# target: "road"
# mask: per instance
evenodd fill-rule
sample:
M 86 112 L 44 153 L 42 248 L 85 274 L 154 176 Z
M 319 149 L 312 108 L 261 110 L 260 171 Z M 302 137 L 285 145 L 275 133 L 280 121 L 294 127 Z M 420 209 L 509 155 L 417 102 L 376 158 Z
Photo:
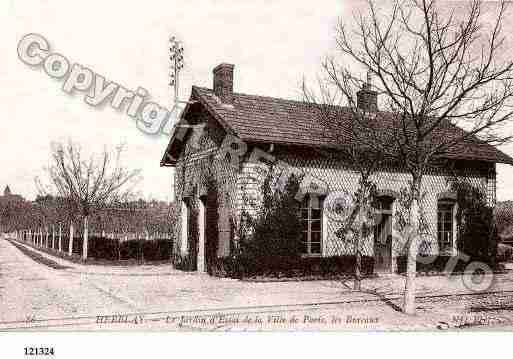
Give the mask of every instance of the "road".
M 382 279 L 362 283 L 367 290 L 363 293 L 352 292 L 345 283 L 337 281 L 286 282 L 258 283 L 216 278 L 178 271 L 140 275 L 128 268 L 114 273 L 82 272 L 76 268 L 53 268 L 34 261 L 5 239 L 0 241 L 0 330 L 92 330 L 105 329 L 128 330 L 302 330 L 415 330 L 495 328 L 510 329 L 513 316 L 513 281 L 510 274 L 498 276 L 494 293 L 482 294 L 475 293 L 443 295 L 443 291 L 450 287 L 461 291 L 458 282 L 445 283 L 443 278 L 419 279 L 418 315 L 412 317 L 400 313 L 400 292 L 401 278 Z

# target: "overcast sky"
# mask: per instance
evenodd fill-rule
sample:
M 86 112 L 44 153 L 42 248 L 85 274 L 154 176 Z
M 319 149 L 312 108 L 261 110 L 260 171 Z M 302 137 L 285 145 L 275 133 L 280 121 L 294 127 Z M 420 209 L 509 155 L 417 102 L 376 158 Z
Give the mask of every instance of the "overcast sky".
M 42 34 L 50 43 L 51 51 L 60 53 L 73 63 L 78 63 L 132 90 L 140 86 L 146 88 L 154 102 L 169 106 L 172 92 L 169 86 L 168 37 L 173 34 L 183 41 L 185 49 L 185 69 L 182 75 L 182 98 L 188 98 L 191 84 L 212 87 L 212 69 L 221 62 L 235 63 L 234 91 L 295 99 L 299 98 L 299 85 L 303 75 L 312 76 L 318 71 L 321 57 L 334 49 L 333 28 L 338 16 L 349 17 L 352 5 L 347 1 L 322 0 L 310 1 L 149 1 L 39 1 L 12 0 L 2 2 L 1 17 L 0 47 L 3 55 L 0 59 L 0 107 L 2 140 L 0 158 L 0 188 L 9 184 L 13 192 L 30 199 L 35 198 L 34 178 L 48 162 L 50 141 L 71 138 L 83 144 L 90 150 L 100 149 L 105 144 L 112 146 L 126 142 L 128 165 L 142 169 L 144 178 L 140 188 L 145 198 L 172 199 L 172 169 L 158 166 L 168 140 L 165 136 L 148 136 L 138 130 L 133 120 L 123 111 L 117 111 L 110 107 L 95 108 L 83 103 L 84 94 L 67 95 L 62 90 L 62 81 L 50 78 L 40 67 L 31 68 L 17 58 L 17 44 L 26 33 Z M 499 166 L 498 200 L 513 199 L 512 167 Z M 513 145 L 501 148 L 513 156 Z

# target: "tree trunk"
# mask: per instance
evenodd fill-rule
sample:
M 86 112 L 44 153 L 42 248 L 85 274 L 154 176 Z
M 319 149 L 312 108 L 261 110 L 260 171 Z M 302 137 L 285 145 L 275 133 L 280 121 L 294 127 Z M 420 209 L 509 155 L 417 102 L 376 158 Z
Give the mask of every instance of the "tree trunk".
M 359 247 L 360 238 L 359 237 L 360 234 L 358 232 L 358 238 L 355 239 L 355 273 L 354 290 L 356 291 L 360 291 L 361 289 L 361 253 Z
M 62 227 L 60 222 L 59 224 L 59 228 L 58 245 L 58 249 L 60 253 L 62 250 Z
M 84 216 L 84 227 L 83 238 L 83 242 L 82 259 L 85 260 L 87 259 L 88 255 L 88 215 Z
M 361 258 L 360 243 L 362 238 L 363 216 L 362 211 L 362 207 L 360 204 L 358 212 L 358 229 L 355 234 L 354 242 L 355 250 L 355 273 L 354 290 L 359 291 L 361 290 Z
M 68 252 L 69 256 L 72 256 L 73 252 L 73 240 L 74 232 L 73 221 L 71 221 L 70 224 L 69 245 Z
M 420 233 L 421 211 L 420 202 L 421 176 L 412 181 L 411 189 L 412 197 L 412 201 L 409 213 L 410 230 L 407 235 L 407 246 L 406 250 L 407 254 L 407 260 L 406 277 L 403 309 L 404 313 L 411 315 L 416 314 L 415 294 L 416 286 L 415 280 L 416 278 L 416 261 L 417 257 L 418 241 Z
M 52 249 L 55 249 L 55 227 L 56 226 L 52 225 Z

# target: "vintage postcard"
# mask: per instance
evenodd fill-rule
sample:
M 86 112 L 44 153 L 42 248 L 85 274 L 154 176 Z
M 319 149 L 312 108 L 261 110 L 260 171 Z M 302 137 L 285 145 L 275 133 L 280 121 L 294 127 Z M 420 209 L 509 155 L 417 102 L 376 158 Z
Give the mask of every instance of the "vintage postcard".
M 373 0 L 269 1 L 147 1 L 141 2 L 4 1 L 2 47 L 0 214 L 0 332 L 141 331 L 174 332 L 453 332 L 512 331 L 513 320 L 513 8 L 509 1 Z M 55 356 L 55 347 L 26 345 L 24 356 Z

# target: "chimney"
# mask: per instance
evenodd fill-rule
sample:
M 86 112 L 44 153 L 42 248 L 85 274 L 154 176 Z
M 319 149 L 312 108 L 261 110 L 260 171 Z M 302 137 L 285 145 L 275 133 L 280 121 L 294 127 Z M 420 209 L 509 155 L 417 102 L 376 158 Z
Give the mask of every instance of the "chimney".
M 372 84 L 371 75 L 369 71 L 367 74 L 367 82 L 364 84 L 362 89 L 357 92 L 357 108 L 366 111 L 374 112 L 378 110 L 377 105 L 377 92 L 372 90 Z
M 234 65 L 232 64 L 222 63 L 215 67 L 213 71 L 213 84 L 214 94 L 224 103 L 232 103 L 233 99 L 233 73 Z

